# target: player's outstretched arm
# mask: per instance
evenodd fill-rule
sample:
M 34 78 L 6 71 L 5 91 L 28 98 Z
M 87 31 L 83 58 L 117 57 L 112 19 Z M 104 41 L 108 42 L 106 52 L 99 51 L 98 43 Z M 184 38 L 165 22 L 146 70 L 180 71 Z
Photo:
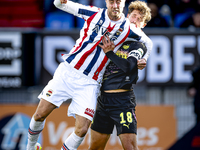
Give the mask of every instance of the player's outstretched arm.
M 113 51 L 113 50 L 115 47 L 114 43 L 111 41 L 110 40 L 108 36 L 107 36 L 102 39 L 102 41 L 103 45 L 98 45 L 101 47 L 108 58 L 114 62 L 112 63 L 114 63 L 126 73 L 129 73 L 136 69 L 137 69 L 137 60 L 142 57 L 143 54 L 141 54 L 136 50 L 131 51 L 129 54 L 130 56 L 126 59 L 120 57 L 116 55 Z M 143 51 L 141 48 L 140 51 L 142 50 Z
M 60 0 L 61 5 L 62 4 L 66 4 L 67 2 L 67 0 Z

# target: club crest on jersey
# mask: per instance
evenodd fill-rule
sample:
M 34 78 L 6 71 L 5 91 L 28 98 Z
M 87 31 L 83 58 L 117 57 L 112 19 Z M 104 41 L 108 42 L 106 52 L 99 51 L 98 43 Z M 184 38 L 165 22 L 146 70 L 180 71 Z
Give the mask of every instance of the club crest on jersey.
M 52 91 L 51 89 L 47 91 L 46 96 L 49 97 L 53 94 L 53 89 Z
M 94 115 L 94 111 L 95 113 L 94 109 L 86 108 L 84 113 L 87 115 L 91 116 L 92 118 Z
M 120 35 L 123 31 L 123 28 L 119 28 L 116 32 L 116 35 Z
M 128 49 L 130 46 L 131 45 L 123 45 L 123 49 Z

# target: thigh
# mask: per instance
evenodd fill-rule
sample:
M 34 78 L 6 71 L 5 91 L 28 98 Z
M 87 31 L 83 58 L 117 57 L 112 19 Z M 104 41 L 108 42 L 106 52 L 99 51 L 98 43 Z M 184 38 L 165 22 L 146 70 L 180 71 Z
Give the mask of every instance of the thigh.
M 34 115 L 34 119 L 37 121 L 41 121 L 45 120 L 45 119 L 56 107 L 55 105 L 43 99 L 41 99 L 39 103 L 35 113 Z
M 124 150 L 130 150 L 131 149 L 138 150 L 137 141 L 137 139 L 136 134 L 132 133 L 127 133 L 123 134 L 120 134 L 119 137 L 122 144 Z
M 110 134 L 100 133 L 91 129 L 91 134 L 90 141 L 89 150 L 104 150 L 105 147 L 108 140 L 110 136 Z

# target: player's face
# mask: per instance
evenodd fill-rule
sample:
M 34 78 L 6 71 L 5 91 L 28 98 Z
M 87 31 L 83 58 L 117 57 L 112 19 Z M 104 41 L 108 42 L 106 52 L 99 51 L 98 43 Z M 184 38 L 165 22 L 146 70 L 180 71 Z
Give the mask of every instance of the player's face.
M 146 24 L 144 22 L 144 17 L 141 15 L 139 10 L 134 10 L 129 14 L 126 16 L 129 18 L 130 22 L 136 25 L 136 27 L 141 28 L 143 28 Z
M 106 4 L 109 18 L 114 21 L 116 21 L 120 19 L 121 17 L 121 15 L 123 11 L 125 4 L 125 0 L 106 0 Z

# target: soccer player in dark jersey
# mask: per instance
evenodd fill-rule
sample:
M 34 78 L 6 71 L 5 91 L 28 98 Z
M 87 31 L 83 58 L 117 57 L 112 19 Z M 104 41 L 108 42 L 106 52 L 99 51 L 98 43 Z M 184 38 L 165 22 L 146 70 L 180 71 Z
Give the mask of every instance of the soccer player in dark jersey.
M 138 77 L 138 69 L 143 69 L 146 65 L 146 58 L 142 58 L 146 54 L 147 50 L 145 45 L 139 42 L 135 41 L 127 41 L 123 43 L 123 44 L 116 53 L 112 52 L 115 46 L 108 36 L 105 36 L 102 41 L 103 45 L 99 45 L 104 51 L 106 55 L 111 61 L 107 67 L 103 78 L 103 82 L 101 88 L 101 94 L 98 99 L 97 109 L 96 110 L 91 127 L 91 140 L 89 150 L 103 150 L 112 132 L 115 124 L 117 130 L 117 134 L 121 141 L 122 145 L 125 150 L 138 150 L 137 141 L 136 134 L 137 136 L 137 121 L 135 113 L 135 109 L 136 105 L 135 97 L 132 85 L 137 83 Z M 136 24 L 137 27 L 141 28 L 145 26 L 150 19 L 150 9 L 147 8 L 148 13 L 143 16 L 138 6 L 139 5 L 144 5 L 147 7 L 145 2 L 136 1 L 129 4 L 129 12 L 128 17 L 132 23 Z

